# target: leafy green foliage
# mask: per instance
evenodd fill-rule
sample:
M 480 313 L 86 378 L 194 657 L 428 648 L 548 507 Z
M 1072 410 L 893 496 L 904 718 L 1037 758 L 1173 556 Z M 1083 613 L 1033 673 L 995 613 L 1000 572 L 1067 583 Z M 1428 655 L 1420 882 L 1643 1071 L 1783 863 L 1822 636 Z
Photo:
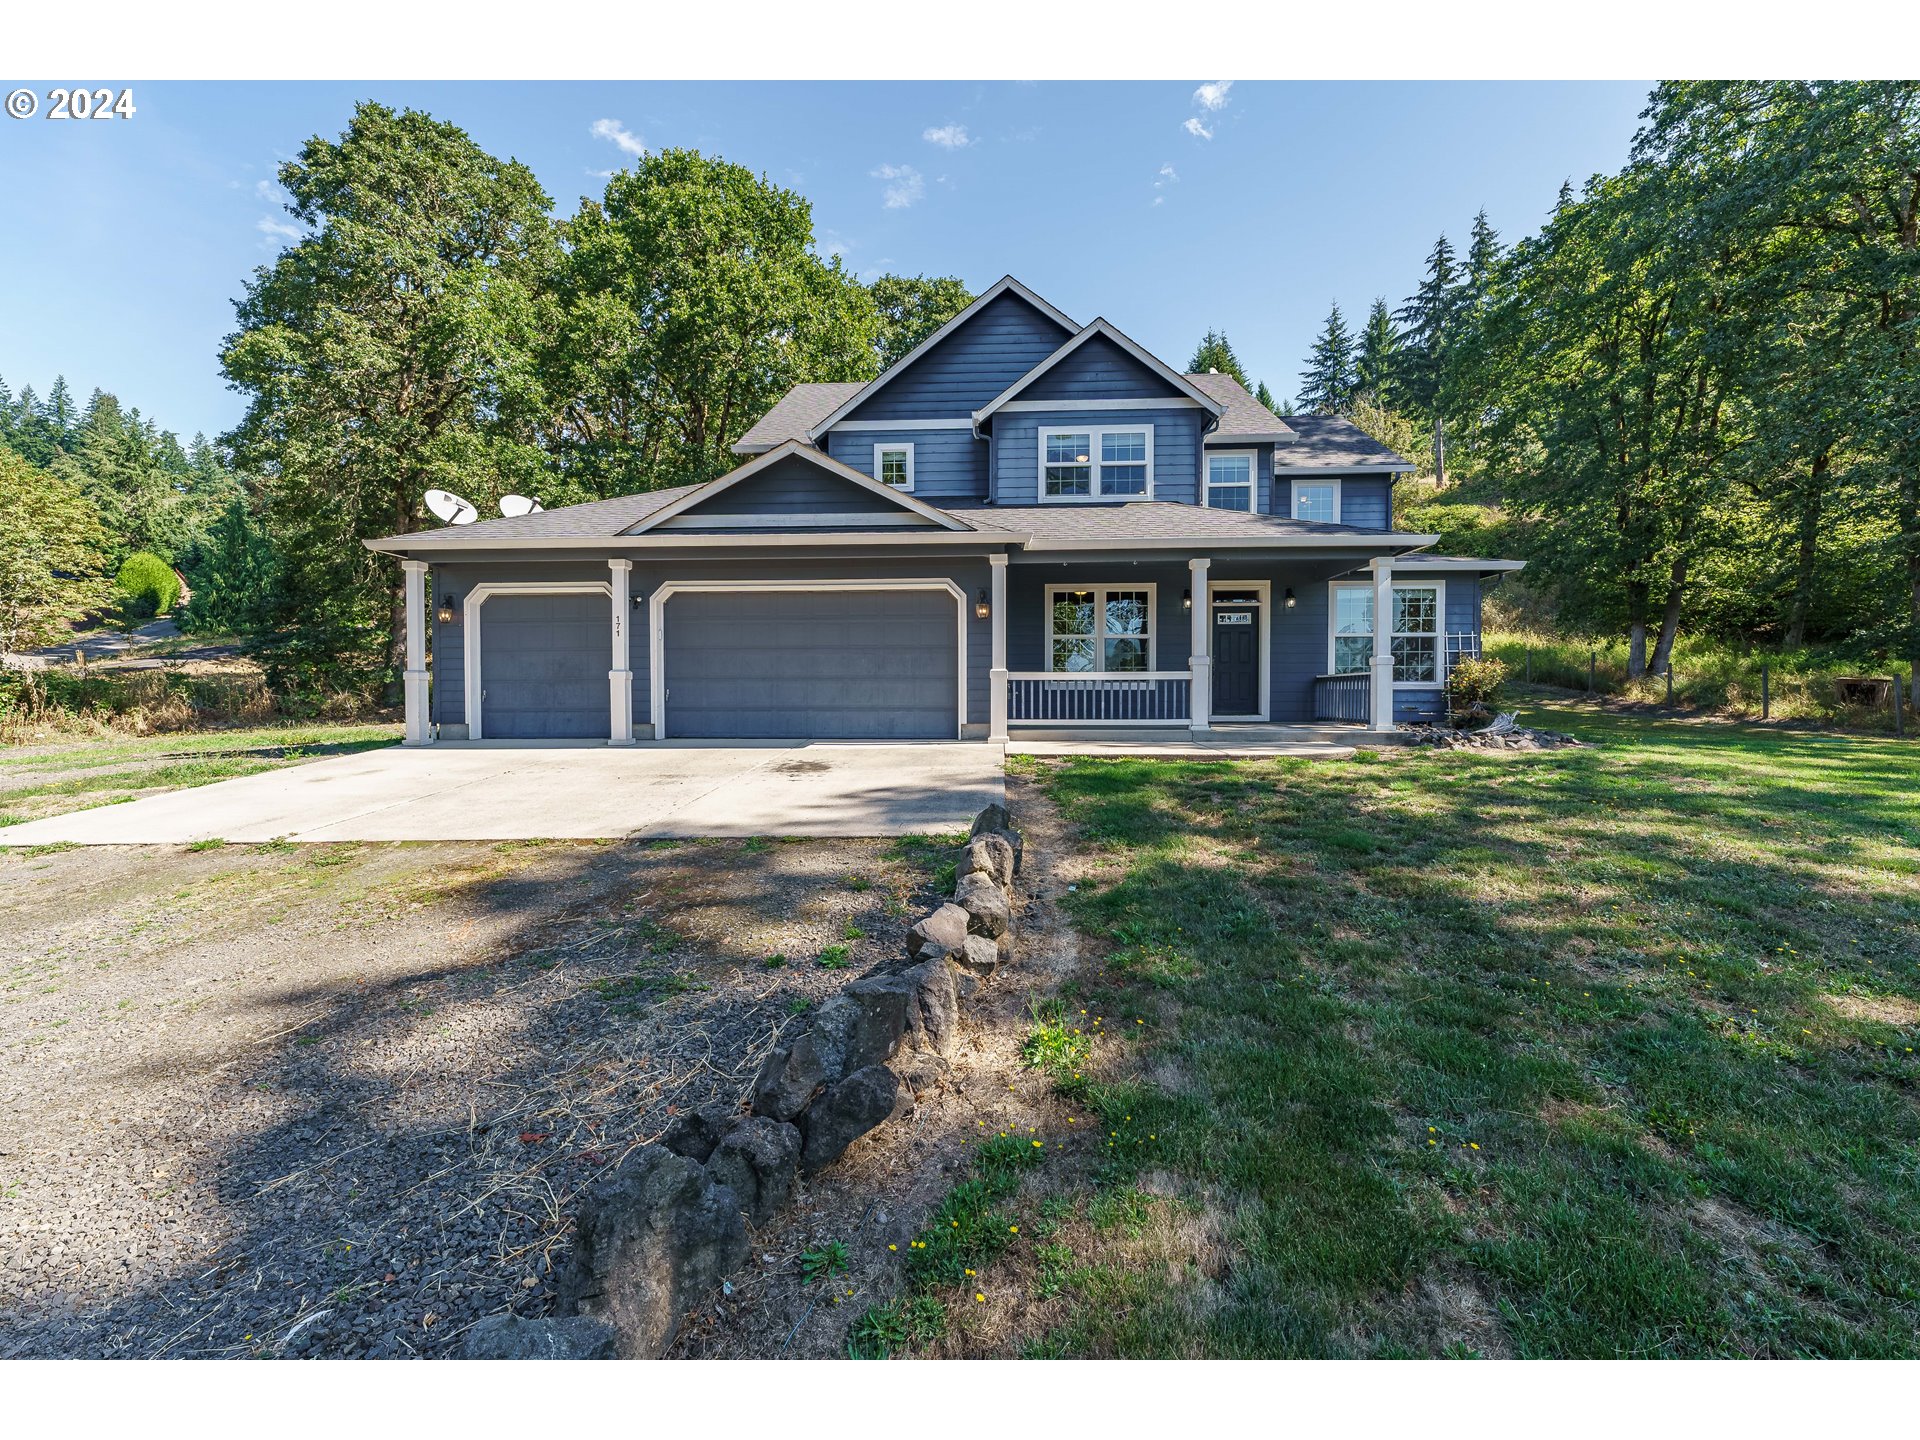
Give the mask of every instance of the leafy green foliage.
M 1499 699 L 1508 674 L 1506 665 L 1499 659 L 1491 657 L 1467 657 L 1456 661 L 1449 667 L 1446 689 L 1455 709 L 1465 709 L 1476 705 L 1492 708 Z
M 180 582 L 172 567 L 159 557 L 145 552 L 136 552 L 123 561 L 116 575 L 115 586 L 123 607 L 133 616 L 144 618 L 170 613 L 177 603 L 180 592 Z
M 109 585 L 103 573 L 106 540 L 96 508 L 73 482 L 36 466 L 13 450 L 0 448 L 0 651 L 54 642 L 67 627 L 107 600 Z
M 187 607 L 184 627 L 194 631 L 248 635 L 264 633 L 279 620 L 280 561 L 265 527 L 243 496 L 234 496 L 206 538 L 189 573 L 193 593 Z
M 880 371 L 889 368 L 975 299 L 958 277 L 942 277 L 882 275 L 867 287 L 880 317 L 877 360 Z
M 800 1261 L 803 1284 L 810 1285 L 844 1272 L 849 1268 L 850 1258 L 845 1242 L 835 1240 L 801 1252 Z

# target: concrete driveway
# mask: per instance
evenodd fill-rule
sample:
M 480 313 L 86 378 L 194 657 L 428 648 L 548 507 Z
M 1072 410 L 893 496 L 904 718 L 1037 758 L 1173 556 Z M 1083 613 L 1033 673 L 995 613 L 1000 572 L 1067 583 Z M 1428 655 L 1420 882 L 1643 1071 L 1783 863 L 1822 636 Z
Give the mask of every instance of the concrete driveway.
M 487 840 L 602 837 L 881 836 L 963 829 L 983 805 L 1004 800 L 1003 749 L 980 743 L 668 742 L 617 749 L 595 744 L 480 742 L 366 751 L 23 824 L 0 831 L 0 844 L 174 844 L 216 838 L 234 842 Z

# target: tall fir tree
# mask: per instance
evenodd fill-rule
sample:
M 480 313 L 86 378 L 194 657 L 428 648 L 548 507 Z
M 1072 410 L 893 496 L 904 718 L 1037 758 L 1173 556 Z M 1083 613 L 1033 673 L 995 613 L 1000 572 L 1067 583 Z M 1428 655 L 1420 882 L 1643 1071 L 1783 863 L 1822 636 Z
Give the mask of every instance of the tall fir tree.
M 1400 362 L 1400 337 L 1383 297 L 1375 297 L 1360 338 L 1356 367 L 1356 386 L 1359 395 L 1384 408 L 1392 408 L 1395 392 L 1394 378 Z
M 1492 289 L 1502 250 L 1498 234 L 1490 224 L 1486 211 L 1483 207 L 1476 215 L 1472 224 L 1463 280 L 1463 303 L 1467 309 L 1476 310 L 1484 304 Z
M 1198 374 L 1215 371 L 1232 376 L 1243 388 L 1252 389 L 1248 376 L 1236 355 L 1226 334 L 1210 328 L 1202 339 L 1187 366 L 1187 373 Z
M 1276 401 L 1266 382 L 1260 381 L 1254 392 L 1255 399 L 1262 406 L 1269 411 L 1277 414 Z
M 1353 337 L 1336 300 L 1332 305 L 1321 334 L 1314 343 L 1297 401 L 1307 411 L 1322 414 L 1337 414 L 1351 407 L 1357 383 L 1356 358 Z
M 1447 350 L 1458 312 L 1460 274 L 1455 252 L 1448 238 L 1442 233 L 1428 255 L 1425 275 L 1416 291 L 1393 316 L 1403 329 L 1402 361 L 1395 381 L 1402 406 L 1427 419 L 1440 413 Z

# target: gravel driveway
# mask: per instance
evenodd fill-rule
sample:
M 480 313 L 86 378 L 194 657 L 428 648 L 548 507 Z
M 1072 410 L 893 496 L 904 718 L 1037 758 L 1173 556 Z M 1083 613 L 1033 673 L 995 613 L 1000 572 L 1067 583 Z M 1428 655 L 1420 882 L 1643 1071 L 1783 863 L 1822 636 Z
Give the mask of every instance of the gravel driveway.
M 451 1351 L 474 1320 L 507 1307 L 538 1315 L 566 1241 L 558 1226 L 572 1194 L 631 1147 L 656 1137 L 675 1108 L 739 1094 L 778 1028 L 872 962 L 909 908 L 933 899 L 933 873 L 952 851 L 915 840 L 743 840 L 638 844 L 543 842 L 91 849 L 0 857 L 0 1288 L 0 1356 L 427 1356 Z

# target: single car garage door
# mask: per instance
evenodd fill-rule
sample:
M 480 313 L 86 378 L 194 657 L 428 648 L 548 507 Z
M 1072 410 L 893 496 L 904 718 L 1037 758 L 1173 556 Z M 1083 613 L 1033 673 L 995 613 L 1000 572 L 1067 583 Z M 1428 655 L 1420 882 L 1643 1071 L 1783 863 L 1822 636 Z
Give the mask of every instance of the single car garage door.
M 887 591 L 682 592 L 669 598 L 664 611 L 666 730 L 668 737 L 903 739 L 954 739 L 958 731 L 957 601 L 948 590 Z
M 611 666 L 611 617 L 607 594 L 597 591 L 574 594 L 495 594 L 484 601 L 480 613 L 482 737 L 487 738 L 608 738 L 610 725 L 608 672 Z

